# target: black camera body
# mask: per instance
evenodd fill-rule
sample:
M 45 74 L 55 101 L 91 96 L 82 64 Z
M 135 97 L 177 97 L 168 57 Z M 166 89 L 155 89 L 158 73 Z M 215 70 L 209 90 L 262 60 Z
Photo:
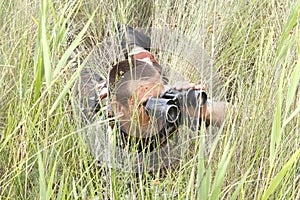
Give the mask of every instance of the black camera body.
M 201 90 L 190 89 L 186 90 L 180 90 L 170 89 L 157 98 L 153 97 L 149 98 L 146 104 L 145 108 L 147 113 L 150 117 L 158 122 L 159 129 L 164 129 L 169 131 L 166 132 L 171 132 L 175 130 L 179 125 L 186 125 L 193 130 L 196 130 L 197 125 L 199 128 L 199 109 L 207 103 L 207 94 L 205 91 Z

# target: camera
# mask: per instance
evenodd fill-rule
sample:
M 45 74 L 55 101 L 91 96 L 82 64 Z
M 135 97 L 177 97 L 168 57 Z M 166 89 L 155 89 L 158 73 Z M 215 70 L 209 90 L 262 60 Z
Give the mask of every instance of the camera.
M 156 120 L 160 126 L 160 129 L 164 128 L 169 130 L 170 129 L 176 129 L 179 125 L 186 124 L 186 121 L 188 126 L 194 130 L 195 126 L 199 124 L 199 109 L 207 103 L 207 93 L 203 90 L 187 89 L 189 90 L 181 90 L 169 89 L 159 97 L 150 97 L 146 103 L 145 108 L 146 112 L 151 118 Z

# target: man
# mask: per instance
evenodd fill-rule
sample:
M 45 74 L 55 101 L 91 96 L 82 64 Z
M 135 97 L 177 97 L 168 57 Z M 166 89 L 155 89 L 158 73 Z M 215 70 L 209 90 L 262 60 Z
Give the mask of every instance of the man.
M 156 119 L 150 115 L 146 108 L 147 103 L 150 98 L 157 99 L 171 89 L 178 91 L 187 91 L 191 89 L 201 91 L 206 89 L 204 86 L 187 83 L 178 85 L 174 87 L 167 84 L 167 79 L 162 67 L 158 63 L 147 47 L 150 42 L 149 38 L 127 26 L 125 31 L 129 36 L 129 41 L 127 45 L 126 39 L 122 38 L 122 48 L 126 49 L 125 54 L 127 59 L 120 62 L 113 66 L 109 73 L 108 80 L 98 81 L 96 98 L 99 102 L 93 106 L 96 114 L 100 113 L 100 121 L 104 121 L 109 118 L 109 123 L 104 130 L 108 135 L 105 136 L 112 138 L 111 142 L 107 140 L 99 143 L 105 144 L 100 147 L 98 142 L 92 139 L 95 144 L 96 153 L 94 152 L 98 160 L 104 160 L 104 162 L 112 161 L 108 158 L 102 159 L 106 155 L 111 156 L 111 150 L 103 153 L 108 143 L 113 143 L 121 149 L 119 152 L 123 152 L 123 149 L 132 149 L 137 152 L 158 152 L 151 159 L 156 161 L 162 157 L 166 158 L 165 166 L 171 163 L 170 157 L 176 155 L 176 152 L 171 155 L 172 148 L 177 148 L 178 142 L 171 144 L 172 138 L 184 135 L 178 131 L 184 123 L 183 121 L 167 126 L 160 120 Z M 227 109 L 230 105 L 225 102 L 215 102 L 213 103 L 208 100 L 201 105 L 187 108 L 180 107 L 181 118 L 188 118 L 187 121 L 193 119 L 197 124 L 185 123 L 188 127 L 193 125 L 200 129 L 201 124 L 207 125 L 221 125 L 225 118 Z M 94 130 L 89 132 L 98 133 L 104 131 Z M 121 159 L 128 157 L 122 155 Z M 189 127 L 193 129 L 195 133 L 195 127 Z

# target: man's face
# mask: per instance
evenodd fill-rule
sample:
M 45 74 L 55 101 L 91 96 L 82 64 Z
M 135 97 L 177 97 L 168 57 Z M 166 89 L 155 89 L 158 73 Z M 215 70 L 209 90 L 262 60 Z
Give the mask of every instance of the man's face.
M 142 82 L 136 83 L 131 85 L 133 93 L 131 97 L 128 101 L 128 109 L 123 109 L 123 119 L 126 119 L 127 123 L 123 123 L 123 126 L 129 134 L 133 133 L 137 137 L 147 137 L 152 124 L 150 118 L 147 114 L 145 110 L 145 105 L 147 101 L 150 97 L 159 97 L 162 92 L 164 92 L 164 87 L 163 83 L 159 80 L 155 81 L 147 82 Z
M 145 105 L 147 101 L 150 97 L 158 97 L 165 91 L 165 87 L 161 80 L 149 82 L 141 82 L 130 85 L 133 92 L 131 97 L 128 101 L 128 108 L 121 109 L 123 116 L 119 119 L 121 119 L 122 126 L 128 134 L 137 137 L 148 137 L 150 132 L 154 135 L 157 131 L 153 125 L 153 123 L 150 118 L 147 114 L 145 110 Z M 185 109 L 186 114 L 190 116 L 197 116 L 201 118 L 207 122 L 209 122 L 209 118 L 210 112 L 206 104 L 198 110 L 200 108 L 189 108 Z M 186 87 L 181 89 L 187 89 Z

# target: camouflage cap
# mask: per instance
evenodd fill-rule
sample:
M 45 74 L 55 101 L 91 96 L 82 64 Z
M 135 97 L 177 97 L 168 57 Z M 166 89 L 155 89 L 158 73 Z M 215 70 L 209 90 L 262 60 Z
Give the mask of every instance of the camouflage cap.
M 123 78 L 124 78 L 126 73 L 129 72 L 133 73 L 132 74 L 132 76 L 126 76 L 126 79 L 130 79 L 135 80 L 143 78 L 144 77 L 131 77 L 134 76 L 135 72 L 138 68 L 144 68 L 142 69 L 148 68 L 152 68 L 156 70 L 147 70 L 151 73 L 143 73 L 142 76 L 147 77 L 151 77 L 156 75 L 156 71 L 160 74 L 161 74 L 161 69 L 160 65 L 154 65 L 147 63 L 143 61 L 133 59 L 129 59 L 120 62 L 113 66 L 109 73 L 109 77 L 108 81 L 109 85 L 110 88 L 114 88 L 117 83 Z

